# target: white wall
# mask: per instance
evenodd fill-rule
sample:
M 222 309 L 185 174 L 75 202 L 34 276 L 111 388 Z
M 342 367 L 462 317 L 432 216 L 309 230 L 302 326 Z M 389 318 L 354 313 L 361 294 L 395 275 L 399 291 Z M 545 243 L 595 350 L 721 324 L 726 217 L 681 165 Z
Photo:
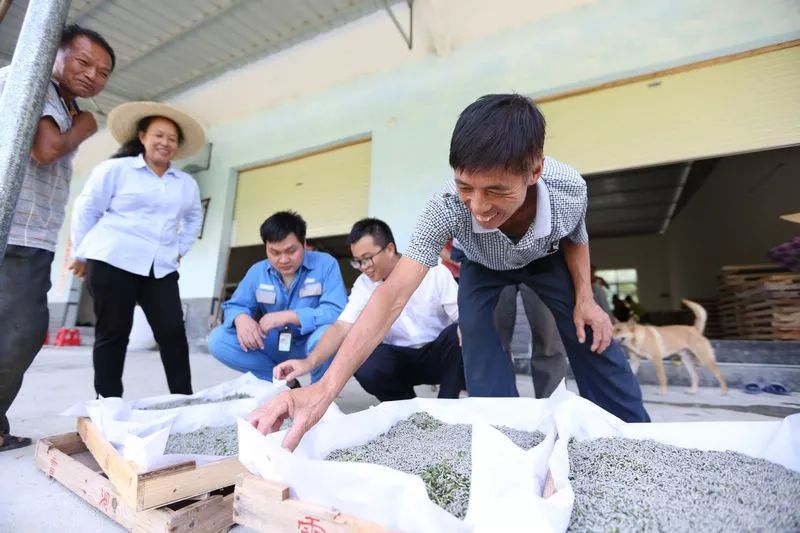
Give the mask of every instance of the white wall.
M 203 197 L 212 197 L 204 237 L 184 260 L 181 270 L 181 289 L 183 298 L 213 297 L 219 287 L 228 243 L 237 169 L 367 133 L 373 137 L 370 214 L 387 219 L 403 249 L 419 212 L 430 194 L 452 175 L 447 166 L 449 139 L 458 112 L 481 94 L 513 91 L 540 96 L 785 41 L 800 37 L 800 10 L 795 0 L 729 0 L 721 7 L 719 0 L 605 0 L 578 2 L 501 0 L 490 3 L 469 0 L 464 2 L 428 0 L 415 9 L 421 29 L 419 46 L 412 52 L 397 50 L 404 45 L 384 14 L 375 15 L 223 77 L 174 100 L 213 123 L 208 136 L 215 146 L 210 169 L 198 177 Z M 79 175 L 108 155 L 112 142 L 102 133 L 83 147 L 78 159 Z M 63 245 L 57 254 L 52 301 L 63 301 L 64 293 L 57 291 Z M 367 60 L 370 68 L 351 68 Z M 292 72 L 291 83 L 282 74 Z M 279 94 L 277 101 L 264 95 Z M 73 192 L 82 184 L 78 177 Z

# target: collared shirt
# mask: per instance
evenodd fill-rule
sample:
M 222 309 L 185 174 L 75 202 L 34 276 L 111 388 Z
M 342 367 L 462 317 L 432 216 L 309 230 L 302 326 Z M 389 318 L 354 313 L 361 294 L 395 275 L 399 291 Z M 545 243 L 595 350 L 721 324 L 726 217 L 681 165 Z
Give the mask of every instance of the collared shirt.
M 55 251 L 59 231 L 63 222 L 72 174 L 72 162 L 75 151 L 66 154 L 50 164 L 41 165 L 29 157 L 24 170 L 23 184 L 11 223 L 8 244 Z M 62 134 L 72 127 L 72 118 L 54 86 L 54 82 L 50 82 L 47 88 L 41 116 L 53 118 Z M 2 93 L 10 68 L 6 67 L 0 69 L 0 93 Z
M 435 266 L 441 250 L 450 238 L 454 238 L 468 259 L 494 270 L 509 270 L 521 268 L 533 261 L 557 251 L 561 239 L 565 237 L 578 244 L 588 243 L 585 221 L 587 202 L 587 184 L 576 170 L 554 159 L 546 157 L 542 174 L 536 184 L 537 196 L 537 210 L 535 219 L 522 238 L 515 242 L 497 229 L 483 229 L 472 216 L 469 210 L 461 201 L 457 193 L 454 180 L 449 180 L 442 190 L 431 198 L 418 220 L 405 256 L 429 267 Z
M 440 264 L 429 270 L 418 288 L 414 292 L 398 318 L 392 325 L 382 342 L 396 346 L 417 348 L 435 340 L 445 328 L 458 321 L 458 307 L 457 302 L 458 286 L 449 270 L 445 266 Z M 350 323 L 355 323 L 374 291 L 383 282 L 374 282 L 362 273 L 356 280 L 345 308 L 338 320 Z
M 292 310 L 296 312 L 301 326 L 289 325 L 291 331 L 300 335 L 308 335 L 321 326 L 333 323 L 342 311 L 347 300 L 347 296 L 338 263 L 333 256 L 322 252 L 306 251 L 302 262 L 290 286 L 286 287 L 279 271 L 274 268 L 268 260 L 262 260 L 250 268 L 230 299 L 222 305 L 224 313 L 224 324 L 226 328 L 234 329 L 234 319 L 239 315 L 245 313 L 257 320 L 265 314 L 279 311 Z
M 162 278 L 178 269 L 179 259 L 188 253 L 200 230 L 202 222 L 202 211 L 197 183 L 190 175 L 171 166 L 161 178 L 148 167 L 142 155 L 108 160 L 95 167 L 73 207 L 72 236 L 73 255 L 77 258 L 98 260 L 135 274 L 148 276 L 152 266 L 155 278 Z

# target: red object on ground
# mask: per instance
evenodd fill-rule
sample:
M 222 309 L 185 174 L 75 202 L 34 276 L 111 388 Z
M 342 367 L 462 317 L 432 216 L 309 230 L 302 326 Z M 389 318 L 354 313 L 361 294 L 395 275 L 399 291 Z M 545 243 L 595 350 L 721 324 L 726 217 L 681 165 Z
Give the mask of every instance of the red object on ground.
M 54 346 L 80 346 L 80 330 L 73 328 L 59 328 L 57 331 Z

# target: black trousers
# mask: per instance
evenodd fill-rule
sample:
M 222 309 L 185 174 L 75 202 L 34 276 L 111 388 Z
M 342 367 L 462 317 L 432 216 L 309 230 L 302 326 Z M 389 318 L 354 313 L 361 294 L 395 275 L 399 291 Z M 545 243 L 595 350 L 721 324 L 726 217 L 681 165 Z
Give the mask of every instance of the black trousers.
M 88 288 L 94 300 L 94 309 L 97 320 L 93 353 L 95 376 L 94 382 L 96 393 L 104 397 L 121 397 L 123 392 L 122 377 L 126 352 L 133 321 L 135 304 L 141 305 L 158 345 L 170 393 L 192 394 L 188 344 L 185 331 L 178 285 L 179 274 L 174 272 L 159 280 L 154 277 L 152 269 L 149 276 L 142 276 L 120 269 L 101 261 L 89 260 L 87 264 L 88 270 Z
M 463 340 L 463 353 L 467 386 L 470 396 L 513 397 L 518 395 L 513 367 L 501 344 L 493 318 L 499 295 L 506 286 L 524 284 L 535 291 L 553 315 L 581 395 L 626 422 L 649 422 L 649 417 L 643 405 L 640 387 L 621 348 L 614 340 L 602 354 L 591 353 L 592 333 L 590 328 L 586 328 L 586 340 L 583 344 L 578 341 L 573 318 L 575 299 L 573 283 L 562 250 L 515 270 L 495 271 L 468 260 L 462 262 L 458 297 L 459 317 Z
M 517 313 L 517 292 L 521 294 L 524 308 L 531 331 L 532 339 L 532 348 L 530 364 L 535 398 L 548 398 L 566 376 L 569 366 L 565 349 L 552 314 L 535 292 L 524 284 L 514 286 L 507 286 L 500 293 L 494 315 L 496 331 L 506 354 L 511 357 L 511 345 Z
M 49 319 L 47 300 L 47 293 L 51 286 L 50 272 L 54 254 L 47 250 L 22 246 L 8 245 L 6 249 L 0 269 L 0 332 L 0 434 L 9 433 L 10 427 L 7 412 L 20 390 L 25 372 L 31 364 L 44 343 Z
M 438 398 L 458 398 L 461 391 L 466 388 L 462 355 L 457 333 L 457 325 L 453 324 L 443 330 L 435 340 L 419 348 L 403 347 L 380 343 L 355 374 L 355 378 L 366 391 L 382 401 L 403 400 L 416 397 L 413 386 L 424 384 L 440 384 Z

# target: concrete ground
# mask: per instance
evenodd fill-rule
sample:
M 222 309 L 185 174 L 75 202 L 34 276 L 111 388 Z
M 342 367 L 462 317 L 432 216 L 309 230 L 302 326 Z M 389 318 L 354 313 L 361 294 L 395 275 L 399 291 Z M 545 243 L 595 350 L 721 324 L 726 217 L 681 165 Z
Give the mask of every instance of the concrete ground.
M 36 469 L 33 457 L 35 446 L 0 454 L 0 532 L 105 532 L 122 531 L 120 527 L 44 474 Z M 23 387 L 9 414 L 14 434 L 35 438 L 75 431 L 75 420 L 57 414 L 75 403 L 93 398 L 91 351 L 89 347 L 71 348 L 48 348 L 41 352 L 27 373 Z M 673 387 L 665 396 L 658 395 L 654 386 L 643 386 L 646 404 L 653 421 L 718 421 L 775 420 L 800 411 L 800 393 L 785 397 L 763 394 L 753 396 L 733 389 L 727 397 L 720 396 L 718 389 L 705 388 L 695 395 L 688 395 L 683 388 Z M 157 352 L 130 352 L 124 378 L 126 398 L 130 399 L 165 394 L 167 387 Z M 193 385 L 198 390 L 237 377 L 238 373 L 220 365 L 207 353 L 192 353 Z M 352 379 L 336 402 L 344 412 L 353 412 L 377 403 L 376 399 L 363 391 Z M 523 396 L 533 396 L 530 377 L 518 376 L 518 387 Z M 417 393 L 422 396 L 435 396 L 428 386 L 420 386 Z M 574 383 L 567 386 L 574 391 Z

